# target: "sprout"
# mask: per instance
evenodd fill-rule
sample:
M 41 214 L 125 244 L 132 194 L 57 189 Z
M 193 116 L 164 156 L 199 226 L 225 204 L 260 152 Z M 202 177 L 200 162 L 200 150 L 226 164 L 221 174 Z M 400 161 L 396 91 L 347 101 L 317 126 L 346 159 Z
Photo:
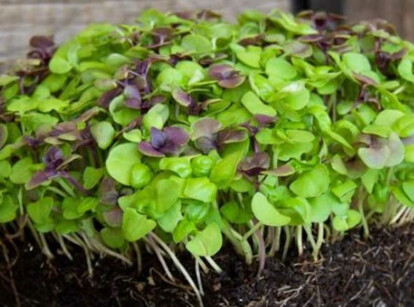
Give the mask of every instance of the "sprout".
M 282 258 L 286 257 L 290 243 L 295 242 L 300 254 L 303 250 L 303 230 L 316 259 L 329 230 L 341 237 L 344 232 L 361 225 L 367 237 L 370 223 L 398 224 L 414 219 L 414 184 L 413 45 L 401 39 L 387 22 L 375 21 L 346 26 L 340 16 L 325 13 L 305 12 L 296 17 L 277 11 L 267 13 L 245 12 L 234 25 L 221 20 L 219 15 L 209 11 L 169 14 L 149 10 L 139 18 L 137 24 L 114 26 L 107 24 L 93 25 L 58 48 L 50 37 L 36 36 L 31 39 L 28 58 L 16 62 L 13 69 L 0 76 L 0 223 L 18 223 L 9 229 L 20 229 L 23 221 L 41 233 L 52 232 L 62 245 L 63 237 L 85 240 L 84 247 L 113 255 L 129 263 L 132 249 L 139 253 L 139 245 L 146 244 L 162 262 L 167 277 L 173 278 L 164 257 L 170 257 L 196 291 L 197 287 L 172 250 L 184 247 L 198 259 L 196 264 L 209 265 L 221 272 L 212 258 L 229 241 L 250 264 L 257 257 L 261 272 L 267 255 L 273 255 L 279 246 L 283 246 Z M 48 250 L 41 235 L 42 250 Z

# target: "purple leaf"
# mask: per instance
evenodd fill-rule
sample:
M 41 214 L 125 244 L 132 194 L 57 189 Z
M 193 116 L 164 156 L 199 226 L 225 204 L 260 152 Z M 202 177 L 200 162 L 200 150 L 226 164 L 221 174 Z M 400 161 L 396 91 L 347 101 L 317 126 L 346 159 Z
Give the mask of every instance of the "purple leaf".
M 109 177 L 105 177 L 101 182 L 98 190 L 99 202 L 105 205 L 115 205 L 119 196 L 119 195 L 116 189 L 116 185 L 115 181 L 111 178 Z
M 125 105 L 129 108 L 138 110 L 141 109 L 142 102 L 141 97 L 141 95 L 137 86 L 131 85 L 126 85 L 124 89 L 124 95 L 126 96 Z
M 97 115 L 100 111 L 98 107 L 94 107 L 90 109 L 89 109 L 83 113 L 77 118 L 74 121 L 78 123 L 81 122 L 86 122 L 91 118 Z
M 29 44 L 34 49 L 28 53 L 28 57 L 31 58 L 39 59 L 43 60 L 44 64 L 48 62 L 52 56 L 56 48 L 55 44 L 52 37 L 44 36 L 33 36 L 30 40 Z
M 52 169 L 54 170 L 58 168 L 64 161 L 64 159 L 63 154 L 59 147 L 55 146 L 52 146 L 47 152 L 43 159 L 42 159 L 47 169 Z
M 224 130 L 219 132 L 217 136 L 217 141 L 220 145 L 225 144 L 240 142 L 246 139 L 247 137 L 247 132 L 244 130 L 226 129 Z
M 211 68 L 210 66 L 209 75 L 212 79 L 217 80 L 219 85 L 224 88 L 233 88 L 237 87 L 242 84 L 245 80 L 245 77 L 240 75 L 232 66 L 224 64 L 219 64 L 217 65 L 213 65 Z
M 53 40 L 53 37 L 49 36 L 34 36 L 30 39 L 29 43 L 31 47 L 35 48 L 44 49 L 49 48 L 55 46 L 55 44 Z
M 357 81 L 358 81 L 364 84 L 368 85 L 372 85 L 374 86 L 378 84 L 375 80 L 364 75 L 353 73 L 353 75 Z
M 192 139 L 197 139 L 201 137 L 211 137 L 215 134 L 219 132 L 221 128 L 222 127 L 220 122 L 214 119 L 210 118 L 202 118 L 192 124 Z
M 182 90 L 178 88 L 174 90 L 173 89 L 172 95 L 176 102 L 185 107 L 189 107 L 194 101 L 190 95 Z
M 254 119 L 257 121 L 260 128 L 265 127 L 275 122 L 276 122 L 277 118 L 276 116 L 272 116 L 257 114 L 258 115 L 254 115 Z
M 162 131 L 154 127 L 152 127 L 150 132 L 151 136 L 151 145 L 156 149 L 158 149 L 164 145 L 167 139 L 167 134 Z
M 213 150 L 217 148 L 214 138 L 206 137 L 200 137 L 195 140 L 195 144 L 196 148 L 203 152 L 205 154 L 209 153 L 212 149 Z
M 239 166 L 239 170 L 249 176 L 254 176 L 258 175 L 264 170 L 268 169 L 270 165 L 270 159 L 269 155 L 265 152 L 260 152 L 258 153 L 254 153 L 253 155 L 247 156 L 244 160 L 240 162 Z
M 160 152 L 153 148 L 152 144 L 148 142 L 143 141 L 145 142 L 141 142 L 138 147 L 141 153 L 147 156 L 154 157 L 164 157 L 165 155 L 161 152 Z
M 108 225 L 112 227 L 120 227 L 122 223 L 123 214 L 122 210 L 118 207 L 114 207 L 112 210 L 103 212 L 103 214 L 102 212 L 103 218 Z
M 199 64 L 203 66 L 208 66 L 215 62 L 216 62 L 223 59 L 227 58 L 227 54 L 223 53 L 216 53 L 214 57 L 208 56 L 206 56 L 202 58 L 199 60 Z
M 5 145 L 8 137 L 8 130 L 6 125 L 2 124 L 0 124 L 0 149 Z
M 156 28 L 152 30 L 153 42 L 154 43 L 148 47 L 153 48 L 157 48 L 164 45 L 168 43 L 167 41 L 171 38 L 173 32 L 173 28 L 161 27 L 160 28 Z
M 189 136 L 187 132 L 183 129 L 179 127 L 166 127 L 164 130 L 168 140 L 177 145 L 181 146 L 185 145 L 188 141 L 189 140 Z
M 239 41 L 239 44 L 243 46 L 256 45 L 260 45 L 263 43 L 265 36 L 264 34 L 260 34 L 254 36 L 243 38 L 243 39 Z
M 222 80 L 221 79 L 218 83 L 221 87 L 231 89 L 231 88 L 235 88 L 242 84 L 245 80 L 245 78 L 244 76 L 240 76 L 237 72 L 237 74 L 235 74 L 230 78 Z
M 29 190 L 36 188 L 45 182 L 58 175 L 57 173 L 52 170 L 47 170 L 49 171 L 39 171 L 34 174 L 30 180 L 26 185 L 26 189 Z
M 266 171 L 262 171 L 262 174 L 270 175 L 278 177 L 284 177 L 292 175 L 296 172 L 295 171 L 294 167 L 288 164 L 286 164 L 274 169 Z
M 308 35 L 305 35 L 298 38 L 300 41 L 309 43 L 313 43 L 320 42 L 326 39 L 326 36 L 322 34 L 312 34 Z
M 104 108 L 108 108 L 111 101 L 120 94 L 121 94 L 122 90 L 119 88 L 115 88 L 103 94 L 98 98 L 97 105 L 98 105 Z

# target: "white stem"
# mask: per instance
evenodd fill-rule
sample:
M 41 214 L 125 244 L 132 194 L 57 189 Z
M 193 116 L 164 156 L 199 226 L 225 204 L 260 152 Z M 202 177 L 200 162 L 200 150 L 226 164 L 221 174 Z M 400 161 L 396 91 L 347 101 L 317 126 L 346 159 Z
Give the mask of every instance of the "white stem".
M 211 266 L 217 273 L 221 274 L 223 271 L 220 267 L 210 256 L 206 256 L 205 258 L 207 261 Z
M 181 272 L 188 282 L 192 288 L 198 300 L 201 307 L 203 307 L 204 306 L 200 292 L 193 280 L 187 271 L 181 263 L 176 256 L 171 250 L 166 243 L 161 240 L 156 234 L 152 233 L 149 235 L 156 240 L 160 245 L 167 253 L 169 255 L 176 266 Z
M 151 246 L 157 257 L 167 276 L 170 280 L 174 282 L 175 280 L 175 279 L 170 271 L 160 250 L 151 237 L 146 241 L 151 245 Z
M 201 276 L 200 273 L 200 262 L 198 257 L 196 257 L 195 260 L 195 270 L 198 286 L 198 287 L 200 290 L 200 294 L 203 295 L 204 295 L 203 287 L 202 282 Z

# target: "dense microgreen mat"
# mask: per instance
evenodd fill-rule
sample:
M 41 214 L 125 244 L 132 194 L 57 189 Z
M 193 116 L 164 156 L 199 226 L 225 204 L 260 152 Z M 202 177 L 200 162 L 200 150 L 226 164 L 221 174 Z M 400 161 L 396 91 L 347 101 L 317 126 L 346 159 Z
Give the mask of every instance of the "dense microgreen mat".
M 11 72 L 0 76 L 0 222 L 29 227 L 39 234 L 39 244 L 46 245 L 43 234 L 52 232 L 61 244 L 62 238 L 92 249 L 125 257 L 142 243 L 156 250 L 160 246 L 177 263 L 172 246 L 185 247 L 202 265 L 204 256 L 214 268 L 212 258 L 226 242 L 230 242 L 249 264 L 257 253 L 262 264 L 266 254 L 273 255 L 286 241 L 284 255 L 292 238 L 302 251 L 302 233 L 317 254 L 323 241 L 362 224 L 367 235 L 369 222 L 394 223 L 411 219 L 414 202 L 414 76 L 413 72 L 414 46 L 397 36 L 392 26 L 382 21 L 344 26 L 340 17 L 322 13 L 305 12 L 296 17 L 275 10 L 267 15 L 249 10 L 240 15 L 236 24 L 225 22 L 212 12 L 168 14 L 150 10 L 143 13 L 135 24 L 123 25 L 98 24 L 90 26 L 59 47 L 48 37 L 32 37 L 28 59 L 17 61 Z M 160 260 L 165 254 L 158 251 Z

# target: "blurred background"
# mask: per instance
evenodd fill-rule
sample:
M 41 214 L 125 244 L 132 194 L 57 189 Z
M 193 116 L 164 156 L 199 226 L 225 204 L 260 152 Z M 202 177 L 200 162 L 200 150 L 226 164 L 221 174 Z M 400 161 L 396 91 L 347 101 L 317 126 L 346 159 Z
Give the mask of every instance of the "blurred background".
M 156 8 L 163 11 L 183 11 L 205 9 L 210 9 L 221 13 L 226 20 L 234 20 L 239 12 L 246 9 L 257 9 L 265 12 L 275 8 L 287 11 L 297 12 L 304 9 L 325 10 L 345 15 L 350 21 L 379 18 L 387 19 L 396 26 L 400 34 L 407 39 L 414 41 L 414 0 L 0 0 L 0 60 L 10 59 L 24 56 L 28 49 L 28 41 L 31 36 L 36 34 L 47 35 L 53 35 L 58 43 L 63 41 L 90 23 L 95 22 L 126 23 L 134 21 L 141 11 L 147 8 Z

